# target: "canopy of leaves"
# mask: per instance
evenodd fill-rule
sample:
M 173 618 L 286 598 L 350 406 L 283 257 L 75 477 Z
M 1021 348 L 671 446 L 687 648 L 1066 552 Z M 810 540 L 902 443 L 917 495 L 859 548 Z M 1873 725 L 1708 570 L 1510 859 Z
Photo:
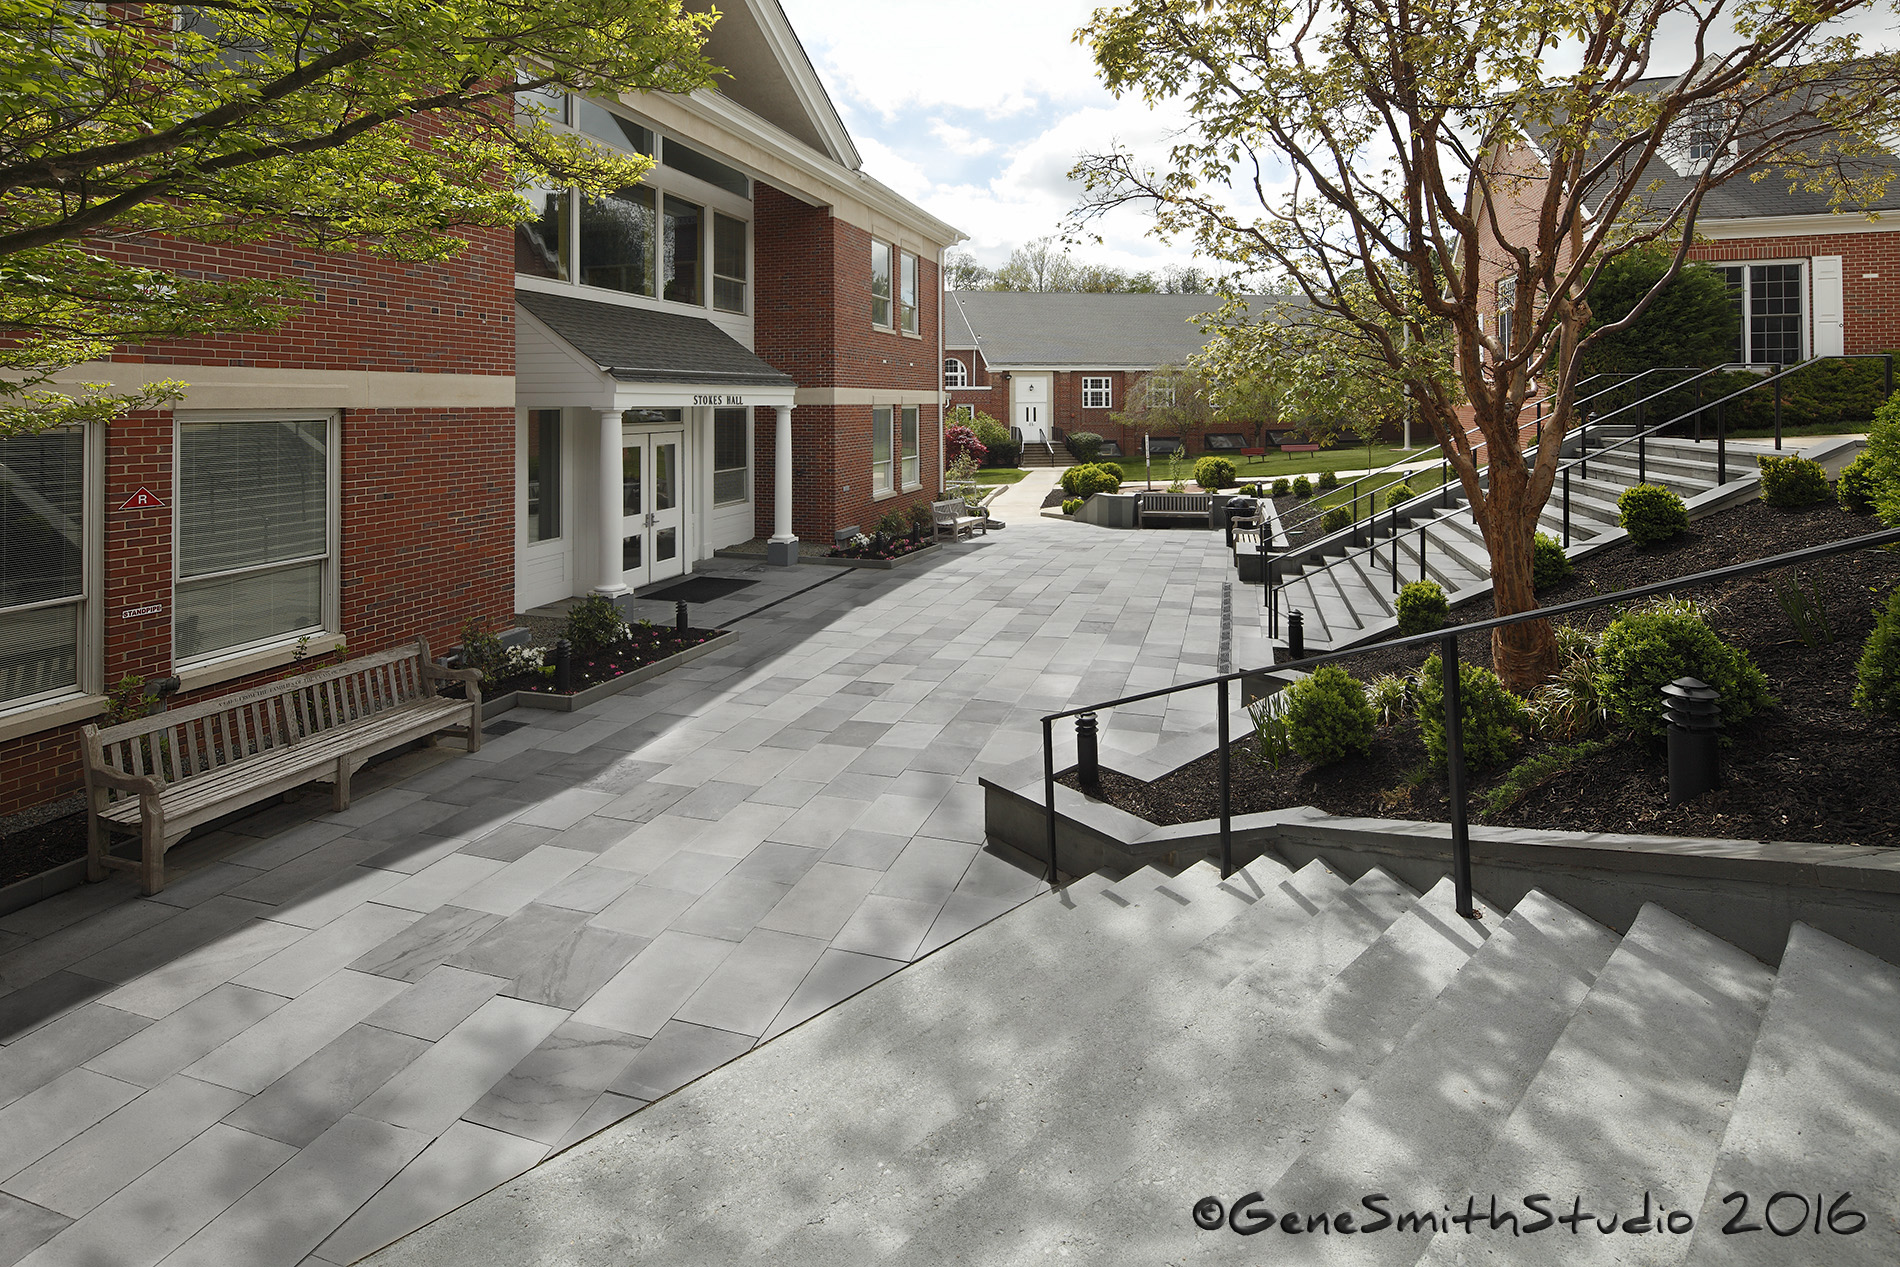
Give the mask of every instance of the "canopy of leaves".
M 15 333 L 0 355 L 0 434 L 66 423 L 163 398 L 164 392 L 122 397 L 49 387 L 59 370 L 106 355 L 114 345 L 279 324 L 305 291 L 296 276 L 189 276 L 156 266 L 142 244 L 158 236 L 215 244 L 277 243 L 310 249 L 366 251 L 413 262 L 446 258 L 465 246 L 458 230 L 513 224 L 527 214 L 521 190 L 548 181 L 601 192 L 637 181 L 653 160 L 605 151 L 526 112 L 518 122 L 512 94 L 559 83 L 584 92 L 693 91 L 714 74 L 701 49 L 715 13 L 684 13 L 676 0 L 564 0 L 560 5 L 521 5 L 509 0 L 215 0 L 201 5 L 81 5 L 52 0 L 10 0 L 0 21 L 0 327 Z
M 1709 367 L 1729 361 L 1740 317 L 1724 277 L 1704 264 L 1685 264 L 1675 276 L 1665 281 L 1674 259 L 1667 248 L 1653 246 L 1623 254 L 1606 261 L 1586 295 L 1591 315 L 1585 329 L 1589 335 L 1606 326 L 1614 328 L 1586 343 L 1582 357 L 1584 374 L 1640 372 L 1655 367 Z M 1648 304 L 1632 323 L 1623 322 L 1647 297 Z

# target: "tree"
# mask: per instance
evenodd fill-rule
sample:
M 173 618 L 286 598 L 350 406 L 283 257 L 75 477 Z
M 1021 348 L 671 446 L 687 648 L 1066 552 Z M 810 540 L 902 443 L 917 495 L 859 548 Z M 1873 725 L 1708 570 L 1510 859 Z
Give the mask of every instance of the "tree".
M 208 276 L 168 266 L 162 242 L 369 252 L 409 262 L 446 258 L 466 246 L 457 231 L 518 223 L 528 212 L 520 192 L 537 183 L 574 185 L 597 195 L 637 181 L 654 160 L 602 149 L 513 105 L 513 97 L 560 85 L 582 92 L 691 92 L 712 79 L 701 49 L 715 14 L 682 12 L 674 0 L 566 0 L 559 6 L 524 6 L 501 0 L 216 0 L 195 6 L 72 4 L 57 0 L 14 0 L 0 18 L 8 55 L 0 65 L 0 322 L 13 336 L 0 351 L 0 435 L 93 419 L 178 398 L 180 383 L 117 395 L 104 386 L 64 388 L 54 375 L 121 345 L 277 326 L 290 317 L 309 289 L 295 273 Z
M 979 264 L 971 253 L 961 250 L 953 250 L 946 253 L 943 272 L 945 288 L 949 290 L 976 290 L 991 288 L 995 279 L 995 272 Z
M 1446 4 L 1392 7 L 1355 0 L 1133 0 L 1096 15 L 1080 34 L 1110 90 L 1189 103 L 1193 120 L 1158 170 L 1120 149 L 1084 157 L 1075 170 L 1087 189 L 1079 224 L 1128 203 L 1153 207 L 1160 234 L 1191 236 L 1200 255 L 1285 279 L 1315 308 L 1356 329 L 1402 383 L 1459 475 L 1487 545 L 1499 614 L 1533 610 L 1532 547 L 1535 524 L 1553 486 L 1574 386 L 1589 348 L 1633 324 L 1682 268 L 1708 191 L 1753 172 L 1830 190 L 1838 206 L 1865 205 L 1889 173 L 1867 159 L 1894 118 L 1900 55 L 1861 55 L 1855 39 L 1830 35 L 1826 23 L 1871 7 L 1867 0 L 1822 0 L 1794 7 L 1765 0 L 1555 0 L 1476 11 Z M 1670 248 L 1670 268 L 1620 321 L 1590 326 L 1589 289 L 1610 260 L 1651 243 Z M 1527 690 L 1556 667 L 1556 643 L 1547 622 L 1530 621 L 1494 632 L 1493 662 L 1513 689 Z M 1445 329 L 1457 358 L 1455 383 L 1421 372 L 1411 361 L 1433 323 Z M 1527 463 L 1519 416 L 1539 385 L 1554 401 L 1530 430 L 1536 457 Z M 1500 279 L 1510 281 L 1508 337 L 1497 322 Z M 1363 290 L 1340 286 L 1356 270 L 1368 280 Z
M 1043 293 L 1076 290 L 1077 269 L 1064 249 L 1059 248 L 1054 238 L 1045 236 L 1015 249 L 1006 263 L 995 272 L 994 289 Z
M 1685 264 L 1672 279 L 1660 285 L 1672 262 L 1672 251 L 1654 245 L 1616 256 L 1603 264 L 1585 297 L 1591 314 L 1585 326 L 1586 335 L 1607 326 L 1612 330 L 1590 342 L 1582 356 L 1582 374 L 1636 373 L 1655 367 L 1710 367 L 1729 362 L 1740 317 L 1724 277 L 1705 264 Z M 1649 304 L 1633 321 L 1624 321 L 1646 298 Z
M 1120 425 L 1143 434 L 1186 438 L 1203 433 L 1216 417 L 1208 380 L 1197 370 L 1185 364 L 1160 366 L 1130 383 L 1121 409 L 1109 416 Z

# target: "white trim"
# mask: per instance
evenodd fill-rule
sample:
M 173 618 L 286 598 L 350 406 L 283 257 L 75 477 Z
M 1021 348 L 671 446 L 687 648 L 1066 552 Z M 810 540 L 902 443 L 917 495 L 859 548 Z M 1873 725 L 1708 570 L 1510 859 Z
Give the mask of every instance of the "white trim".
M 1854 233 L 1875 233 L 1900 231 L 1900 218 L 1889 220 L 1869 218 L 1879 213 L 1842 212 L 1817 214 L 1715 219 L 1699 218 L 1696 224 L 1698 234 L 1705 238 L 1723 242 L 1752 238 L 1773 238 Z
M 0 743 L 28 736 L 75 722 L 88 720 L 105 712 L 110 704 L 108 698 L 102 695 L 78 695 L 14 707 L 0 713 Z
M 1080 409 L 1113 409 L 1113 375 L 1082 375 L 1080 379 Z M 1100 393 L 1100 403 L 1091 403 L 1092 393 Z
M 264 646 L 245 649 L 177 668 L 182 693 L 208 686 L 299 662 L 296 646 L 306 635 L 293 635 Z M 346 646 L 345 638 L 337 632 L 309 634 L 302 659 L 306 662 Z
M 342 409 L 469 408 L 512 408 L 516 396 L 513 374 L 488 375 L 322 370 L 300 367 L 272 368 L 174 363 L 86 362 L 63 371 L 53 380 L 61 385 L 105 381 L 122 390 L 168 379 L 183 380 L 188 388 L 176 411 L 220 411 L 232 416 L 261 417 L 273 413 L 305 418 Z

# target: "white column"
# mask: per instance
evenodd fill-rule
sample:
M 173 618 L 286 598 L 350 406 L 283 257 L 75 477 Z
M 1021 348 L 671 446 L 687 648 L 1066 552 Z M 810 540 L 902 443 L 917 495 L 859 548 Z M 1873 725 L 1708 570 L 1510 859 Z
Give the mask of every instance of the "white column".
M 785 565 L 796 563 L 798 555 L 798 539 L 792 532 L 792 498 L 793 494 L 791 406 L 777 406 L 774 457 L 775 488 L 774 511 L 774 535 L 768 540 L 768 559 L 771 563 Z
M 622 579 L 622 423 L 619 411 L 605 410 L 599 414 L 598 466 L 599 514 L 597 529 L 599 536 L 599 577 L 593 592 L 610 596 L 622 595 L 630 592 Z

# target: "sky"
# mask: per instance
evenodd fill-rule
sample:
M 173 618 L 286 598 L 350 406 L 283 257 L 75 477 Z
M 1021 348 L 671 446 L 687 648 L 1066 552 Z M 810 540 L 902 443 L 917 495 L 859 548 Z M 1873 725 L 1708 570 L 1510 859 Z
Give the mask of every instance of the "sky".
M 1178 109 L 1158 114 L 1136 99 L 1117 100 L 1100 85 L 1086 50 L 1071 40 L 1100 0 L 903 0 L 780 0 L 863 156 L 865 171 L 970 236 L 963 247 L 988 267 L 1004 263 L 1012 249 L 1038 237 L 1058 235 L 1064 215 L 1080 201 L 1081 189 L 1066 177 L 1079 152 L 1124 143 L 1139 152 L 1162 152 L 1183 118 Z M 1146 237 L 1151 219 L 1125 210 L 1097 229 L 1106 240 L 1073 247 L 1074 258 L 1141 270 L 1194 262 L 1191 251 Z

